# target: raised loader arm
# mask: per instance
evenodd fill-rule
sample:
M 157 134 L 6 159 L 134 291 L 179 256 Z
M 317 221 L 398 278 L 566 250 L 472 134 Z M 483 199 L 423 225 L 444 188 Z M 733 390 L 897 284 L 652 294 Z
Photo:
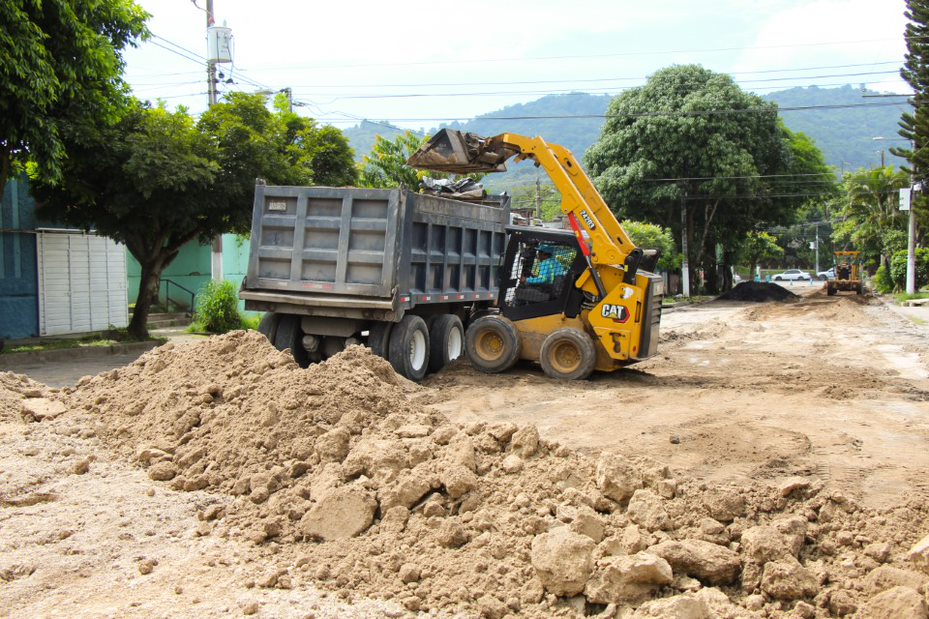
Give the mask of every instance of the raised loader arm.
M 513 156 L 518 160 L 531 159 L 545 170 L 562 196 L 561 208 L 568 218 L 587 260 L 589 269 L 577 282 L 577 286 L 591 294 L 597 301 L 597 305 L 588 317 L 589 322 L 611 357 L 622 361 L 632 358 L 640 359 L 652 355 L 656 346 L 642 337 L 642 321 L 649 319 L 646 312 L 650 280 L 636 273 L 644 252 L 635 246 L 571 152 L 563 147 L 545 142 L 542 138 L 505 133 L 489 139 L 444 128 L 406 162 L 413 167 L 451 173 L 492 172 L 505 170 L 505 162 Z M 585 231 L 590 240 L 590 246 L 584 236 Z

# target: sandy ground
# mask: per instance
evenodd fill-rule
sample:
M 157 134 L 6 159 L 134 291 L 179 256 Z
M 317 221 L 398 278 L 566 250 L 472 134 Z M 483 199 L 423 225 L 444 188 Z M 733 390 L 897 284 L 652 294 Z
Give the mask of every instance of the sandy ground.
M 518 368 L 508 375 L 483 376 L 464 366 L 433 378 L 425 384 L 434 388 L 434 407 L 460 423 L 487 418 L 537 424 L 542 434 L 579 450 L 609 449 L 648 454 L 690 474 L 715 481 L 731 479 L 773 479 L 795 475 L 812 475 L 833 483 L 870 506 L 884 507 L 915 491 L 929 491 L 925 473 L 929 464 L 929 340 L 926 333 L 873 299 L 845 295 L 830 297 L 815 289 L 795 303 L 758 304 L 715 302 L 666 314 L 662 321 L 663 340 L 659 356 L 624 371 L 580 383 L 554 383 L 533 367 Z
M 712 481 L 777 480 L 797 475 L 822 479 L 873 507 L 889 507 L 906 497 L 929 496 L 925 472 L 929 466 L 929 338 L 926 333 L 877 302 L 850 296 L 828 297 L 814 290 L 798 302 L 781 304 L 711 303 L 666 314 L 660 356 L 621 372 L 578 383 L 554 383 L 534 367 L 522 366 L 505 375 L 483 375 L 462 363 L 428 380 L 418 399 L 457 422 L 500 421 L 537 424 L 543 437 L 583 451 L 613 450 L 652 457 L 683 473 Z M 143 471 L 105 450 L 89 427 L 64 419 L 38 424 L 0 419 L 0 617 L 226 616 L 248 614 L 259 608 L 261 617 L 391 617 L 403 614 L 398 605 L 362 600 L 349 607 L 306 584 L 292 590 L 255 586 L 272 548 L 259 551 L 237 540 L 198 535 L 198 512 L 218 499 L 207 492 L 176 492 L 149 479 Z

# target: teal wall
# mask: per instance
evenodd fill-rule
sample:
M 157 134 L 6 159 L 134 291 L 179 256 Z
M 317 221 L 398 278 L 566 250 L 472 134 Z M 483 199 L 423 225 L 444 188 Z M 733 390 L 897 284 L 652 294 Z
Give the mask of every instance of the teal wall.
M 24 178 L 12 178 L 7 181 L 0 200 L 0 339 L 14 339 L 37 336 L 39 331 L 38 312 L 38 282 L 37 278 L 35 202 L 28 191 L 28 184 Z
M 190 294 L 178 287 L 181 286 L 197 294 L 210 279 L 211 269 L 211 250 L 209 244 L 202 245 L 195 241 L 183 246 L 176 259 L 162 273 L 162 282 L 159 292 L 159 302 L 164 305 L 169 291 L 171 303 L 185 310 L 190 308 Z M 232 234 L 223 234 L 223 268 L 224 278 L 233 283 L 238 291 L 247 270 L 249 247 L 249 239 Z M 141 273 L 141 265 L 127 252 L 128 296 L 132 305 L 138 295 Z M 178 285 L 168 285 L 166 280 L 170 280 Z M 244 303 L 240 301 L 240 309 L 244 310 Z

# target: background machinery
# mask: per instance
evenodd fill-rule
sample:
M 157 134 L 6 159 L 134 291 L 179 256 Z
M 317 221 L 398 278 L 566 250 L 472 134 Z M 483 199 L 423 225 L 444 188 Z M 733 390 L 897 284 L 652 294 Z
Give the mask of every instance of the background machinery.
M 835 275 L 835 279 L 827 281 L 825 287 L 829 296 L 834 296 L 838 291 L 855 292 L 860 295 L 863 291 L 860 268 L 861 266 L 861 251 L 835 251 L 835 265 L 834 269 Z

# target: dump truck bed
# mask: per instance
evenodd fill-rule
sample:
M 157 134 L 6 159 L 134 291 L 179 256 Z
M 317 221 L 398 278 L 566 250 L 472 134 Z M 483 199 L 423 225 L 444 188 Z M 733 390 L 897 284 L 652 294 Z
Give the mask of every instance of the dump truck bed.
M 256 186 L 252 226 L 252 241 L 247 275 L 241 294 L 248 309 L 295 312 L 310 315 L 360 314 L 379 319 L 399 319 L 404 309 L 427 303 L 466 303 L 495 299 L 498 291 L 496 273 L 504 250 L 505 227 L 509 220 L 509 198 L 504 196 L 481 203 L 464 202 L 411 192 L 405 189 L 379 189 L 265 186 Z

